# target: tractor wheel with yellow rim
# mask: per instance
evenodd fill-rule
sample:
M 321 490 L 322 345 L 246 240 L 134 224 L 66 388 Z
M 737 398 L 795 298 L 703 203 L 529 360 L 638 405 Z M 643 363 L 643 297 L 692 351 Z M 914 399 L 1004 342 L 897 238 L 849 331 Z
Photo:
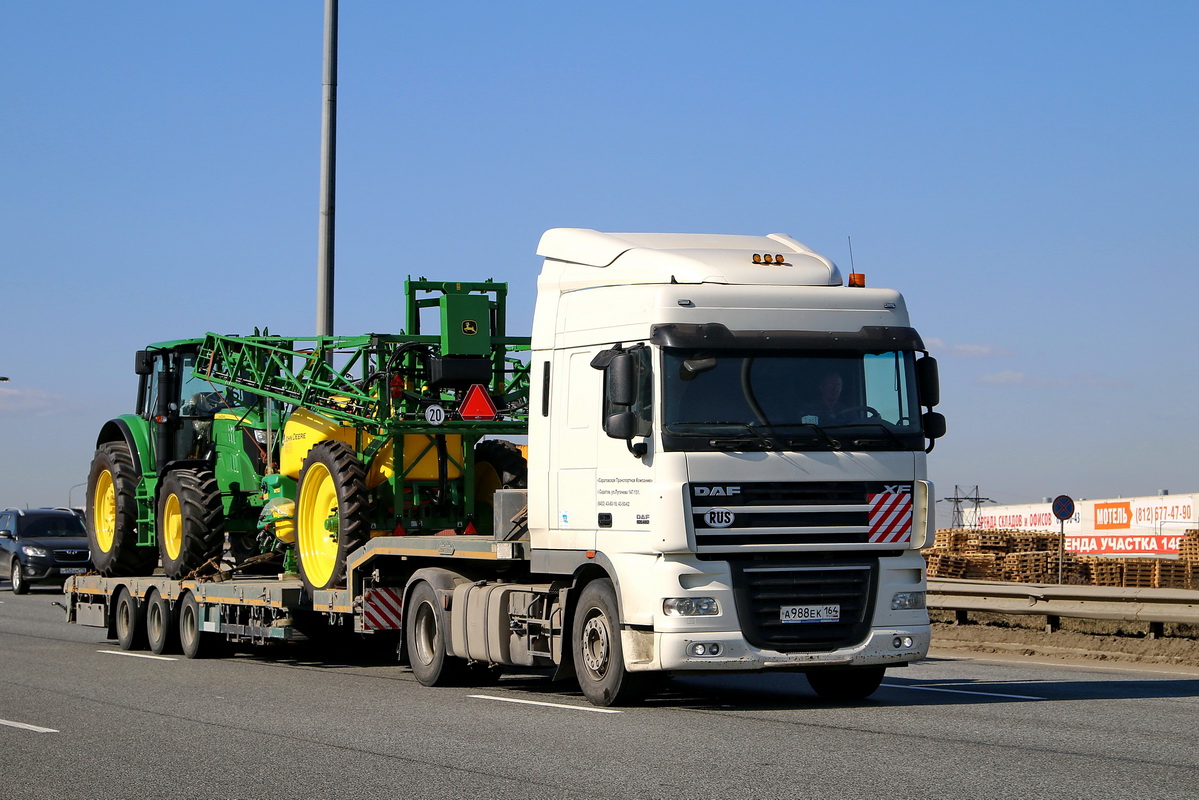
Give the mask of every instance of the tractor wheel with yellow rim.
M 305 459 L 298 483 L 295 511 L 296 546 L 301 578 L 310 590 L 338 587 L 344 580 L 347 555 L 367 542 L 370 533 L 365 467 L 350 445 L 339 441 L 323 441 L 314 446 Z
M 180 579 L 199 568 L 212 558 L 219 556 L 224 542 L 224 517 L 220 494 L 215 478 L 209 470 L 175 469 L 163 478 L 159 493 L 157 513 L 157 536 L 163 572 L 169 578 Z
M 89 547 L 93 565 L 102 575 L 113 577 L 149 574 L 156 564 L 158 554 L 156 548 L 138 546 L 137 539 L 138 508 L 135 493 L 138 480 L 128 445 L 124 442 L 111 442 L 100 445 L 94 456 L 89 473 L 86 512 Z

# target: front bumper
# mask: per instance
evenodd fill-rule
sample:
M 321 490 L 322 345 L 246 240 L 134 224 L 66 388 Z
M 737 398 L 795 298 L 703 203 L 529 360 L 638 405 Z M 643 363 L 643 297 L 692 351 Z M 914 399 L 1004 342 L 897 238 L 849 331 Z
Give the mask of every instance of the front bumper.
M 931 626 L 874 628 L 865 640 L 857 646 L 822 652 L 805 652 L 785 653 L 757 648 L 747 642 L 741 632 L 659 632 L 625 629 L 622 636 L 627 665 L 631 671 L 704 672 L 756 671 L 773 669 L 796 670 L 819 667 L 897 666 L 922 659 L 928 654 Z M 692 655 L 692 647 L 701 644 L 716 645 L 717 655 Z
M 62 583 L 71 575 L 83 573 L 89 571 L 87 566 L 68 566 L 35 562 L 29 562 L 21 567 L 25 580 L 30 583 L 40 583 L 47 582 Z

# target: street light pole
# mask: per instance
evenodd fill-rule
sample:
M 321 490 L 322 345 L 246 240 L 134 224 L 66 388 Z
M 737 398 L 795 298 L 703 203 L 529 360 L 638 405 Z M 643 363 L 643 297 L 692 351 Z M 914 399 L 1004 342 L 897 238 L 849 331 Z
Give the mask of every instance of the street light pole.
M 318 236 L 317 335 L 333 336 L 334 286 L 334 247 L 336 124 L 337 42 L 338 0 L 325 0 L 323 74 L 323 94 L 320 184 L 320 210 Z

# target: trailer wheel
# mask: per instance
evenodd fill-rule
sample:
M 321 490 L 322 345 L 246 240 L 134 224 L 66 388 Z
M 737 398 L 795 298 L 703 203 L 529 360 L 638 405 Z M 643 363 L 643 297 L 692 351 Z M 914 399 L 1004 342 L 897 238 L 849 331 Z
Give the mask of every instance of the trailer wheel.
M 408 618 L 405 628 L 405 649 L 414 675 L 421 684 L 427 686 L 440 686 L 451 685 L 461 680 L 465 672 L 465 662 L 450 656 L 446 653 L 445 640 L 448 633 L 444 610 L 436 592 L 428 582 L 421 581 L 414 588 L 406 607 Z
M 364 466 L 353 449 L 343 442 L 325 441 L 315 445 L 307 456 L 299 479 L 296 509 L 296 543 L 301 577 L 309 590 L 327 589 L 340 584 L 344 578 L 346 556 L 369 539 L 369 521 L 367 517 L 367 496 Z
M 114 607 L 115 627 L 117 641 L 120 648 L 125 651 L 146 649 L 146 642 L 144 617 L 137 601 L 126 587 L 122 587 L 118 593 Z
M 223 511 L 219 489 L 212 473 L 207 470 L 178 469 L 170 472 L 163 479 L 157 514 L 158 542 L 163 570 L 168 578 L 180 579 L 220 554 L 224 542 Z
M 572 654 L 579 685 L 585 697 L 595 705 L 604 706 L 628 704 L 642 698 L 647 687 L 644 675 L 627 672 L 624 665 L 616 594 L 611 580 L 605 578 L 592 581 L 584 587 L 574 613 L 572 629 Z
M 157 561 L 156 548 L 137 546 L 138 511 L 135 490 L 138 478 L 135 473 L 128 445 L 123 442 L 112 442 L 101 445 L 96 451 L 89 473 L 86 509 L 89 549 L 94 567 L 103 575 L 113 577 L 147 574 L 152 571 Z
M 805 676 L 812 689 L 823 699 L 834 701 L 855 701 L 867 698 L 878 689 L 885 674 L 885 667 L 820 670 L 809 672 Z
M 178 640 L 176 636 L 177 620 L 168 600 L 161 595 L 156 589 L 152 589 L 147 596 L 145 604 L 146 626 L 146 634 L 150 651 L 155 654 L 162 654 L 173 649 Z
M 200 610 L 199 603 L 191 592 L 186 592 L 178 605 L 178 619 L 177 624 L 180 644 L 183 654 L 190 659 L 219 657 L 228 651 L 227 643 L 220 634 L 201 631 L 199 626 Z

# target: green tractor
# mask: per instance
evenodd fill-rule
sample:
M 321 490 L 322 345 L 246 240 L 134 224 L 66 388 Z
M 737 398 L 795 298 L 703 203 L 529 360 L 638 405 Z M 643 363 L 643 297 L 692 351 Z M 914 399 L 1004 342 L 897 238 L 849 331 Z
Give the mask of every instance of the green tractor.
M 491 534 L 491 493 L 502 487 L 523 486 L 525 467 L 518 447 L 493 436 L 518 436 L 527 433 L 528 380 L 527 337 L 506 337 L 505 284 L 406 281 L 407 334 L 340 337 L 220 336 L 159 343 L 137 353 L 134 366 L 139 379 L 136 412 L 108 421 L 100 432 L 88 480 L 87 519 L 94 566 L 105 576 L 149 575 L 158 563 L 168 577 L 178 579 L 224 568 L 297 570 L 309 589 L 334 588 L 344 581 L 346 556 L 373 536 L 412 533 Z M 437 317 L 441 331 L 424 336 L 420 330 L 422 316 Z

